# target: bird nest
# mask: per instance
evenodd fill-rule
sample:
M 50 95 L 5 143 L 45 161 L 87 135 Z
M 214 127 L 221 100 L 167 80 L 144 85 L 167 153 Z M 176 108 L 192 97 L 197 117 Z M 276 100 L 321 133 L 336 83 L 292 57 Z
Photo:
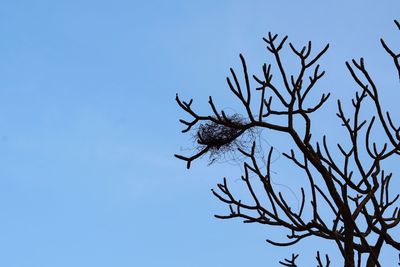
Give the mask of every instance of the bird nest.
M 244 119 L 237 114 L 228 117 L 228 121 L 231 126 L 224 125 L 211 121 L 200 125 L 197 130 L 196 135 L 197 142 L 199 145 L 198 149 L 202 150 L 206 147 L 208 148 L 210 164 L 220 159 L 226 159 L 226 157 L 235 158 L 236 152 L 238 148 L 248 148 L 255 139 L 255 131 L 253 128 L 247 129 L 243 129 L 243 127 L 246 123 Z

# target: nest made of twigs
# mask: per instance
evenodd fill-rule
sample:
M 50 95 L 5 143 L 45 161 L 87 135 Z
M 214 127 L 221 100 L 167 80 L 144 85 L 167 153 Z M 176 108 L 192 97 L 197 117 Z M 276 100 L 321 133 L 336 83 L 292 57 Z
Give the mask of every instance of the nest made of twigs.
M 212 163 L 223 156 L 224 159 L 227 154 L 234 154 L 237 149 L 247 147 L 254 139 L 254 129 L 248 129 L 244 130 L 242 126 L 246 124 L 244 119 L 237 114 L 227 117 L 229 123 L 225 124 L 221 124 L 211 121 L 200 125 L 197 130 L 196 135 L 197 142 L 200 146 L 199 149 L 204 149 L 204 146 L 208 148 L 210 159 L 210 163 Z M 227 126 L 227 124 L 231 125 L 233 126 Z

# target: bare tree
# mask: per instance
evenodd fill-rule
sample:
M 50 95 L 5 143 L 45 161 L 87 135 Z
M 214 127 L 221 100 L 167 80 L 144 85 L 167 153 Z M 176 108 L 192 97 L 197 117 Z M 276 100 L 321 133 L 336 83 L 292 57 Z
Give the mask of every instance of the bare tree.
M 179 121 L 187 127 L 182 132 L 194 132 L 198 145 L 193 156 L 174 155 L 180 159 L 186 161 L 189 169 L 192 162 L 207 153 L 214 155 L 236 148 L 247 160 L 243 163 L 244 173 L 241 177 L 251 197 L 251 201 L 247 202 L 232 193 L 225 178 L 216 191 L 212 191 L 217 198 L 229 206 L 229 214 L 215 216 L 221 219 L 241 218 L 247 223 L 256 223 L 284 228 L 290 231 L 286 242 L 266 241 L 276 246 L 291 246 L 303 239 L 313 236 L 334 241 L 344 259 L 344 266 L 380 266 L 379 257 L 383 244 L 400 250 L 400 242 L 390 231 L 400 223 L 400 209 L 394 205 L 399 197 L 391 191 L 390 185 L 392 174 L 384 170 L 383 162 L 400 154 L 400 128 L 395 122 L 392 115 L 382 107 L 379 95 L 380 89 L 367 69 L 363 58 L 345 63 L 358 88 L 353 99 L 350 114 L 346 114 L 341 100 L 337 101 L 337 115 L 346 133 L 347 140 L 337 144 L 334 150 L 328 143 L 328 138 L 325 134 L 318 142 L 312 134 L 314 125 L 311 115 L 319 110 L 329 98 L 330 94 L 323 94 L 315 105 L 308 105 L 307 97 L 326 72 L 321 71 L 318 62 L 328 49 L 329 45 L 313 54 L 311 42 L 298 50 L 291 42 L 288 45 L 299 63 L 299 71 L 294 75 L 289 74 L 283 63 L 281 50 L 286 46 L 287 36 L 281 39 L 270 33 L 264 39 L 268 50 L 273 56 L 280 81 L 273 80 L 271 63 L 262 65 L 262 76 L 252 76 L 258 86 L 256 90 L 258 96 L 254 98 L 245 59 L 240 55 L 244 78 L 244 82 L 240 83 L 235 71 L 231 69 L 232 78 L 227 78 L 229 89 L 238 98 L 245 109 L 247 114 L 227 115 L 223 110 L 219 111 L 210 95 L 209 102 L 212 111 L 212 115 L 201 115 L 192 109 L 192 100 L 185 102 L 176 96 L 177 103 L 192 119 Z M 274 149 L 270 148 L 266 158 L 266 171 L 261 167 L 260 158 L 256 156 L 256 141 L 252 142 L 248 148 L 240 140 L 255 129 L 267 129 L 274 132 L 287 135 L 292 140 L 293 148 L 287 153 L 281 153 L 304 173 L 306 186 L 300 188 L 301 199 L 299 209 L 291 207 L 284 195 L 276 189 L 271 181 L 271 162 Z M 382 38 L 381 45 L 392 60 L 400 78 L 400 53 L 394 52 Z M 291 258 L 279 263 L 285 266 L 296 266 L 295 261 L 298 255 L 293 254 Z M 318 266 L 324 266 L 318 251 L 317 258 Z M 378 135 L 379 130 L 383 132 L 386 140 L 382 141 L 382 135 Z M 326 254 L 326 267 L 331 263 Z M 262 193 L 255 188 L 261 184 Z M 400 31 L 400 23 L 395 21 L 396 26 Z M 322 212 L 322 207 L 328 207 L 328 216 L 326 209 Z M 258 179 L 249 179 L 253 175 Z

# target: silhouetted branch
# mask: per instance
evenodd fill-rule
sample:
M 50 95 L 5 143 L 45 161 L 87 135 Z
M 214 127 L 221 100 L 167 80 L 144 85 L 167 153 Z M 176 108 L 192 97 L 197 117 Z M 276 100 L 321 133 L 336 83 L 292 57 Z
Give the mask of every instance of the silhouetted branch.
M 299 255 L 300 254 L 292 254 L 290 259 L 286 259 L 285 257 L 284 261 L 279 261 L 280 264 L 284 266 L 293 267 L 297 267 L 296 263 L 295 262 Z
M 317 251 L 317 255 L 316 258 L 318 263 L 317 267 L 329 267 L 330 265 L 330 260 L 328 255 L 327 254 L 325 255 L 326 263 L 325 265 L 323 264 L 321 259 L 320 257 L 320 253 L 321 252 Z

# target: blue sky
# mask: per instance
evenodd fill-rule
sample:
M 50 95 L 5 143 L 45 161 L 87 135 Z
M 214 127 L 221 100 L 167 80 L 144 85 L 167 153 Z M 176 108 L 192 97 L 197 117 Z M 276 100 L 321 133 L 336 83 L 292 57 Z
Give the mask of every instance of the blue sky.
M 333 99 L 350 96 L 355 88 L 344 66 L 344 60 L 365 56 L 380 82 L 390 88 L 397 83 L 390 61 L 380 48 L 379 37 L 384 36 L 393 43 L 400 39 L 392 20 L 399 19 L 400 1 L 393 1 L 160 1 L 73 1 L 12 1 L 2 0 L 0 7 L 0 265 L 9 267 L 84 266 L 237 266 L 262 264 L 270 267 L 291 253 L 301 251 L 300 264 L 314 264 L 315 249 L 328 247 L 313 239 L 295 248 L 279 249 L 267 245 L 265 239 L 270 236 L 283 237 L 273 228 L 244 225 L 238 221 L 218 221 L 212 214 L 226 212 L 225 206 L 217 202 L 209 190 L 225 175 L 234 178 L 240 174 L 240 169 L 231 165 L 217 164 L 208 168 L 205 161 L 196 162 L 190 171 L 171 155 L 190 145 L 190 136 L 181 135 L 178 120 L 184 115 L 173 101 L 177 91 L 184 98 L 194 97 L 196 108 L 207 113 L 207 97 L 212 94 L 220 106 L 233 108 L 225 82 L 230 66 L 239 66 L 238 54 L 242 52 L 248 60 L 250 70 L 256 73 L 267 59 L 262 38 L 270 31 L 289 36 L 291 41 L 299 46 L 311 39 L 317 48 L 331 42 L 331 49 L 322 62 L 328 73 L 323 85 L 333 93 Z M 394 266 L 396 254 L 387 251 L 386 266 Z M 386 92 L 389 107 L 396 92 Z M 321 121 L 321 128 L 329 126 L 326 121 Z

